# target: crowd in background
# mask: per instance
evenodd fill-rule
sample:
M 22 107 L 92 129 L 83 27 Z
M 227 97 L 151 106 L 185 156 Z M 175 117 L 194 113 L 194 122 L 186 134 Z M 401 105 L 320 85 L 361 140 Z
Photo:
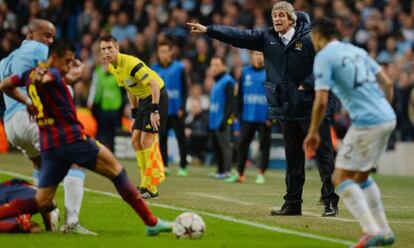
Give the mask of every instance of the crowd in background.
M 34 18 L 44 18 L 53 22 L 57 28 L 57 39 L 66 39 L 76 44 L 78 57 L 86 64 L 87 70 L 81 82 L 75 86 L 75 101 L 78 106 L 86 106 L 92 83 L 99 76 L 104 77 L 100 64 L 97 40 L 104 32 L 109 32 L 119 40 L 121 52 L 134 55 L 150 65 L 157 61 L 155 49 L 157 43 L 166 40 L 172 40 L 175 57 L 183 62 L 186 70 L 190 101 L 186 102 L 189 126 L 197 113 L 209 109 L 208 96 L 214 80 L 209 69 L 210 59 L 215 55 L 225 58 L 226 64 L 235 78 L 239 78 L 242 67 L 249 63 L 249 55 L 248 51 L 232 47 L 215 40 L 210 40 L 204 36 L 191 36 L 185 23 L 197 21 L 205 25 L 218 24 L 259 29 L 271 26 L 271 7 L 277 1 L 257 0 L 225 0 L 221 1 L 209 0 L 79 0 L 0 0 L 0 60 L 21 44 L 29 21 Z M 409 141 L 414 140 L 414 65 L 414 2 L 407 0 L 291 0 L 296 10 L 306 11 L 314 18 L 325 16 L 335 17 L 339 33 L 342 39 L 362 47 L 385 68 L 395 84 L 395 98 L 393 105 L 398 116 L 396 140 Z M 343 137 L 350 124 L 349 118 L 344 110 L 339 107 L 334 118 L 334 126 L 339 138 Z M 121 104 L 115 104 L 121 113 L 129 113 L 125 95 Z M 93 107 L 90 98 L 89 107 Z

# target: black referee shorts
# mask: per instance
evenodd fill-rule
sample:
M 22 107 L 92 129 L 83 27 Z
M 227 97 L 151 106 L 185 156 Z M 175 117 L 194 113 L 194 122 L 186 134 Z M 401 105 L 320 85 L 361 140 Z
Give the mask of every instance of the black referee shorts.
M 168 114 L 168 97 L 167 92 L 164 87 L 160 91 L 160 98 L 159 102 L 160 110 L 159 108 L 160 122 L 160 127 L 158 127 L 158 131 L 154 130 L 150 120 L 150 116 L 152 109 L 152 97 L 151 95 L 143 99 L 139 99 L 137 110 L 137 115 L 135 116 L 135 120 L 133 128 L 139 130 L 143 132 L 152 133 L 157 133 L 162 131 L 166 129 L 167 120 Z

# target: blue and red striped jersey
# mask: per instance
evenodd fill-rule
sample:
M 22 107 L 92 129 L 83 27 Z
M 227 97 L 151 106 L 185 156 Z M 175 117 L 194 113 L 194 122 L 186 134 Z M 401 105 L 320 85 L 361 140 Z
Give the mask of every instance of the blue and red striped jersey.
M 82 125 L 77 118 L 74 103 L 67 84 L 57 68 L 52 67 L 47 70 L 47 74 L 53 79 L 46 83 L 34 83 L 32 77 L 34 70 L 29 70 L 21 74 L 12 76 L 11 81 L 17 86 L 26 86 L 28 94 L 37 110 L 36 121 L 39 127 L 40 133 L 40 138 L 41 150 L 46 150 L 62 146 L 63 145 L 86 139 L 86 134 Z

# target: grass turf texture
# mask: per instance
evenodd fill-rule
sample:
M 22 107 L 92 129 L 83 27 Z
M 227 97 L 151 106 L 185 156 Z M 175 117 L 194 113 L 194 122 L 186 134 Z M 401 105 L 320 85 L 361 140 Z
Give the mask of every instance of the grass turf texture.
M 224 182 L 208 178 L 207 173 L 215 169 L 210 167 L 189 166 L 190 177 L 184 178 L 176 177 L 174 167 L 172 174 L 160 188 L 160 198 L 148 201 L 152 204 L 151 209 L 161 218 L 173 220 L 181 211 L 157 207 L 156 204 L 174 206 L 221 215 L 234 217 L 234 218 L 297 231 L 338 239 L 356 241 L 360 234 L 359 226 L 341 204 L 338 218 L 321 218 L 322 206 L 317 205 L 320 189 L 320 180 L 316 171 L 307 172 L 307 181 L 304 188 L 303 217 L 272 217 L 268 215 L 272 208 L 282 206 L 285 189 L 284 182 L 284 172 L 269 171 L 266 176 L 267 185 L 254 185 L 255 170 L 248 170 L 247 175 L 248 181 L 244 184 L 225 184 Z M 144 245 L 155 247 L 314 247 L 346 247 L 346 245 L 266 230 L 201 214 L 206 223 L 207 231 L 202 240 L 177 240 L 170 234 L 163 234 L 157 237 L 145 237 L 144 226 L 131 209 L 119 199 L 86 191 L 81 212 L 81 223 L 87 228 L 98 233 L 99 237 L 91 237 L 45 233 L 38 235 L 14 235 L 4 234 L 0 235 L 0 243 L 2 247 L 133 247 Z M 414 202 L 412 191 L 414 184 L 413 177 L 374 176 L 381 188 L 388 216 L 397 236 L 396 247 L 410 247 L 414 242 L 412 234 L 414 230 Z M 18 153 L 0 156 L 0 170 L 31 175 L 31 163 Z M 103 178 L 88 172 L 85 186 L 95 190 L 115 193 L 112 183 Z M 138 182 L 138 172 L 134 161 L 122 161 L 133 181 Z M 61 212 L 61 218 L 64 219 L 63 199 L 63 190 L 60 186 L 57 197 Z M 3 174 L 0 179 L 3 180 L 11 177 Z M 36 221 L 40 222 L 40 217 L 35 217 Z

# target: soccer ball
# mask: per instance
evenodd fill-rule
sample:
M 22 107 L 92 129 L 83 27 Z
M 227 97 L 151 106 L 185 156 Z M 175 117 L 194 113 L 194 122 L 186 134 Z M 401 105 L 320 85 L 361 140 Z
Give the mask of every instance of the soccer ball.
M 202 218 L 197 214 L 192 212 L 185 212 L 181 214 L 175 219 L 175 220 L 173 224 L 173 234 L 179 239 L 200 239 L 205 231 L 206 227 L 204 222 Z

